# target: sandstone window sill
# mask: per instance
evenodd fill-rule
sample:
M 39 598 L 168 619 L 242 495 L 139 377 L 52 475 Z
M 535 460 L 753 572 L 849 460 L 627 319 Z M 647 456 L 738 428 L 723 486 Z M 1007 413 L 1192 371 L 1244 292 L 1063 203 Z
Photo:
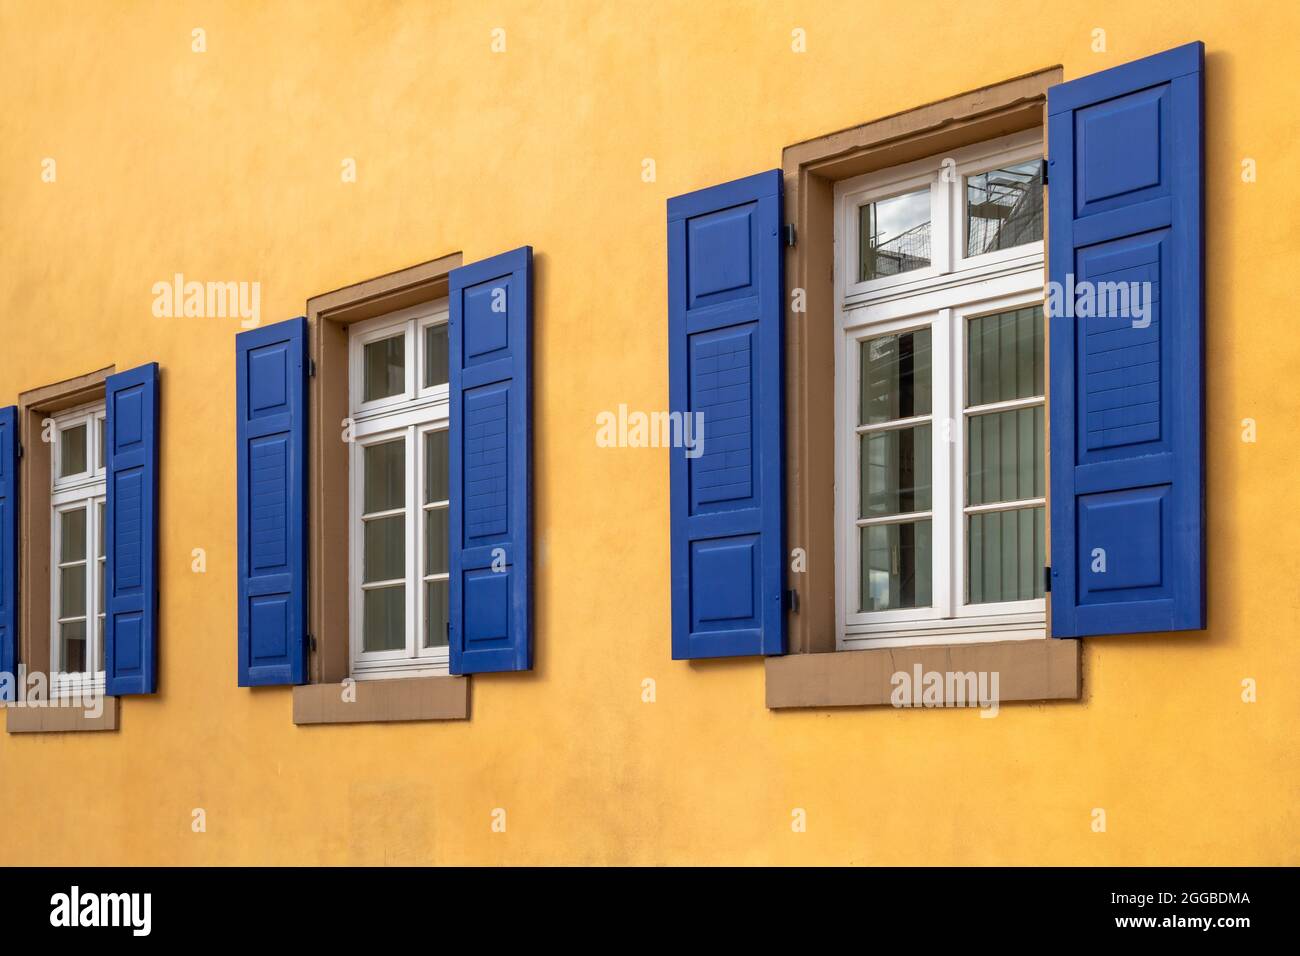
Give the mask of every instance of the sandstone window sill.
M 998 672 L 998 702 L 1061 700 L 1080 700 L 1082 687 L 1082 641 L 1046 638 L 1042 639 L 796 654 L 765 659 L 766 706 L 773 709 L 891 705 L 893 675 L 901 670 L 911 674 L 919 663 L 923 672 Z

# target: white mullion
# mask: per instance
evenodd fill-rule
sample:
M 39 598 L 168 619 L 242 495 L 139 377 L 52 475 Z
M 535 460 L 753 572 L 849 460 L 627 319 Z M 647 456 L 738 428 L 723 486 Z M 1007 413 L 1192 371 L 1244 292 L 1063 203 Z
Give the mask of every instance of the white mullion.
M 932 568 L 932 606 L 939 617 L 951 617 L 955 605 L 952 570 L 953 522 L 956 483 L 953 476 L 952 434 L 954 418 L 952 370 L 953 364 L 952 333 L 952 310 L 941 309 L 932 324 L 931 342 L 932 352 L 932 412 L 942 424 L 932 430 L 932 508 L 933 514 L 931 539 L 933 543 Z
M 943 175 L 939 173 L 932 191 L 931 254 L 931 266 L 936 274 L 943 275 L 952 271 L 954 260 L 952 252 L 952 184 L 945 182 Z
M 424 487 L 428 478 L 425 465 L 425 444 L 431 431 L 416 427 L 415 432 L 418 483 L 416 491 L 418 507 L 416 511 L 417 564 L 412 566 L 415 583 L 417 612 L 414 657 L 425 656 L 424 635 L 426 625 L 425 618 L 429 612 L 425 595 L 425 573 L 424 558 L 427 551 L 425 514 L 430 507 L 423 503 Z M 417 327 L 417 337 L 420 341 L 421 356 L 423 360 L 422 329 Z M 417 384 L 423 387 L 423 365 L 421 365 L 421 376 Z
M 417 582 L 420 576 L 418 568 L 420 537 L 419 527 L 423 522 L 415 516 L 422 516 L 422 510 L 417 506 L 420 489 L 418 485 L 419 468 L 418 430 L 416 426 L 409 426 L 406 431 L 406 519 L 404 523 L 404 541 L 406 548 L 406 564 L 404 577 L 406 584 L 406 652 L 409 657 L 418 656 L 420 624 L 419 616 L 421 604 Z M 413 376 L 412 363 L 407 363 L 408 374 Z M 413 326 L 411 322 L 408 328 L 408 337 Z M 408 377 L 408 386 L 415 380 Z
M 359 661 L 363 646 L 362 631 L 364 591 L 360 585 L 363 577 L 361 566 L 363 545 L 364 521 L 359 519 L 364 509 L 362 493 L 364 458 L 363 446 L 355 438 L 348 446 L 348 514 L 349 546 L 347 559 L 349 563 L 348 584 L 348 641 L 350 662 Z M 356 345 L 349 336 L 349 378 L 350 410 L 356 407 L 361 387 Z
M 417 368 L 420 364 L 419 345 L 415 340 L 416 320 L 412 319 L 406 322 L 404 327 L 405 349 L 406 360 L 404 366 L 405 401 L 409 403 L 416 398 L 418 390 Z
M 968 339 L 969 321 L 967 315 L 958 313 L 953 322 L 954 361 L 952 369 L 954 418 L 956 431 L 954 437 L 954 509 L 956 516 L 952 530 L 951 593 L 954 616 L 966 606 L 967 586 L 967 531 L 966 506 L 969 480 L 966 401 L 967 397 Z

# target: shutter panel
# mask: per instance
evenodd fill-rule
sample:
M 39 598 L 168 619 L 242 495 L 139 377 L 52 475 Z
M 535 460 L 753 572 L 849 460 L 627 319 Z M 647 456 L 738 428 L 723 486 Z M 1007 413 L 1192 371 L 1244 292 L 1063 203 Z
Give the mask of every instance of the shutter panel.
M 17 602 L 18 586 L 18 415 L 16 406 L 0 407 L 0 701 L 16 701 L 18 653 L 17 633 L 18 629 Z M 11 679 L 7 681 L 2 675 L 8 674 Z
M 531 669 L 531 513 L 531 346 L 533 311 L 532 248 L 525 247 L 453 270 L 450 275 L 450 604 L 449 641 L 451 674 L 464 674 Z
M 307 647 L 307 460 L 307 319 L 300 317 L 236 335 L 238 531 L 238 682 L 240 686 L 300 684 L 306 681 Z
M 155 693 L 157 681 L 159 483 L 159 407 L 158 364 L 150 363 L 106 378 L 106 433 L 105 628 L 106 693 L 111 696 Z
M 1203 45 L 1197 42 L 1049 89 L 1049 278 L 1065 293 L 1050 310 L 1052 628 L 1054 637 L 1196 629 L 1205 627 L 1203 483 Z M 1086 317 L 1070 291 L 1082 283 L 1150 283 L 1147 315 Z
M 672 657 L 682 659 L 784 653 L 783 341 L 782 177 L 777 169 L 668 200 L 669 396 L 671 410 L 702 422 L 702 448 L 690 454 L 682 441 L 670 450 L 670 512 L 672 567 Z

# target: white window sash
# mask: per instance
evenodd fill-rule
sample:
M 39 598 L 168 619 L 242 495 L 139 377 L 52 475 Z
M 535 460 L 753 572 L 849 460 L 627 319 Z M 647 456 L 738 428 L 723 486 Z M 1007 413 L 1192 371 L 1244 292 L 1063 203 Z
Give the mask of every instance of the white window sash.
M 105 405 L 98 403 L 64 411 L 53 417 L 53 439 L 51 461 L 51 496 L 50 631 L 51 693 L 56 697 L 104 691 L 105 671 L 96 667 L 100 654 L 99 618 L 104 612 L 106 601 L 99 587 L 100 550 L 98 509 L 106 504 L 106 467 L 100 467 L 99 422 L 105 418 Z M 85 615 L 63 619 L 60 612 L 62 595 L 62 515 L 84 508 L 86 515 L 85 561 L 77 561 L 85 567 Z M 65 671 L 62 655 L 61 623 L 84 620 L 87 671 Z M 61 477 L 62 436 L 67 429 L 80 425 L 86 428 L 87 469 L 79 474 Z
M 349 562 L 351 674 L 356 679 L 442 675 L 449 672 L 448 647 L 423 648 L 425 604 L 423 562 L 425 543 L 423 489 L 424 483 L 424 434 L 448 427 L 449 395 L 447 383 L 424 388 L 424 329 L 447 320 L 446 300 L 421 305 L 356 325 L 349 330 L 350 403 L 353 440 L 349 455 L 349 520 L 351 529 Z M 397 439 L 403 442 L 405 471 L 404 515 L 405 519 L 405 636 L 404 648 L 384 651 L 363 651 L 363 591 L 375 585 L 363 586 L 364 562 L 363 510 L 364 450 L 367 446 Z M 396 334 L 405 336 L 405 394 L 363 403 L 363 345 Z
M 965 176 L 1042 156 L 1039 132 L 1030 131 L 846 181 L 836 186 L 835 240 L 838 248 L 836 364 L 839 396 L 835 404 L 836 468 L 837 647 L 846 648 L 1037 638 L 1046 637 L 1044 599 L 966 605 L 965 542 L 966 420 L 970 413 L 1001 410 L 994 406 L 965 409 L 965 334 L 970 317 L 1044 302 L 1043 242 L 965 258 Z M 863 428 L 857 424 L 859 341 L 929 326 L 931 330 L 932 366 L 932 506 L 930 511 L 932 550 L 932 602 L 930 607 L 871 612 L 858 611 L 860 579 L 859 527 L 864 524 L 895 523 L 909 516 L 862 520 L 858 519 L 858 434 L 904 426 L 900 420 Z M 932 191 L 932 267 L 868 282 L 858 282 L 858 209 L 863 203 L 911 191 L 928 176 Z M 1039 397 L 1004 404 L 1008 407 L 1031 407 L 1045 402 Z M 954 161 L 946 181 L 942 161 L 946 157 Z M 982 510 L 1009 510 L 1013 503 L 999 503 Z M 1034 499 L 1020 506 L 1045 506 L 1045 499 Z

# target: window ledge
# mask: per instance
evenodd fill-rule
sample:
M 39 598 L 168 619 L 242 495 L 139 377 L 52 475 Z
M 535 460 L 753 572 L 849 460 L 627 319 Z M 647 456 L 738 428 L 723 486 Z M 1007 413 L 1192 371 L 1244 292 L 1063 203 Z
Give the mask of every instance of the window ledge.
M 293 722 L 299 725 L 469 719 L 469 680 L 465 677 L 440 676 L 378 680 L 355 680 L 347 682 L 300 685 L 293 688 Z
M 998 672 L 998 702 L 1057 700 L 1077 700 L 1081 698 L 1082 641 L 1046 638 L 1033 640 L 883 648 L 864 650 L 795 654 L 765 659 L 766 706 L 771 709 L 890 705 L 894 688 L 892 676 L 900 671 L 912 674 L 918 664 L 923 672 Z
M 9 734 L 99 731 L 114 731 L 118 729 L 118 702 L 116 697 L 104 696 L 102 712 L 97 716 L 88 716 L 83 706 L 34 706 L 6 705 L 6 729 Z

